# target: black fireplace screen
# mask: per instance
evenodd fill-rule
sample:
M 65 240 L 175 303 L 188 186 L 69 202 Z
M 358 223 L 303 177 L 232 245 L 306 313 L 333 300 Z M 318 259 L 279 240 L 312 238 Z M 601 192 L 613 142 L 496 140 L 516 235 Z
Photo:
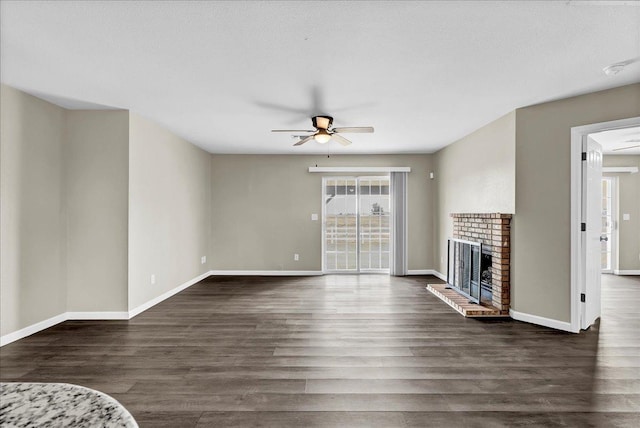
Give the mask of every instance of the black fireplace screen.
M 455 290 L 469 299 L 472 303 L 479 303 L 481 298 L 482 268 L 482 244 L 474 242 L 453 238 L 448 240 L 448 252 L 447 283 Z

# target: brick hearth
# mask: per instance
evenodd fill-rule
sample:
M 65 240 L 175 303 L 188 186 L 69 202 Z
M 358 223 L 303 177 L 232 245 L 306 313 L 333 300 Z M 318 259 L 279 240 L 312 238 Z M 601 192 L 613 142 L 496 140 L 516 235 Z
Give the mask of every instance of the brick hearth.
M 453 237 L 470 241 L 478 242 L 490 247 L 492 258 L 491 274 L 492 296 L 492 306 L 500 311 L 500 315 L 508 315 L 510 303 L 510 230 L 511 214 L 491 213 L 479 214 L 455 213 L 450 215 L 453 219 Z

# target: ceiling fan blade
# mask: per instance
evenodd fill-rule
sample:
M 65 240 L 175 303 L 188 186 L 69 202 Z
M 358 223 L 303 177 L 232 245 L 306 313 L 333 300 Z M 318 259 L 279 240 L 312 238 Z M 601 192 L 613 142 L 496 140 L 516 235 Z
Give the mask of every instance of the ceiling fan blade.
M 353 143 L 349 140 L 336 133 L 332 133 L 334 134 L 331 134 L 332 138 L 333 139 L 342 145 L 345 146 L 352 144 Z
M 634 145 L 625 147 L 612 149 L 612 151 L 618 151 L 630 149 L 640 147 L 640 144 L 636 145 Z
M 293 145 L 295 146 L 299 146 L 313 139 L 314 138 L 313 134 L 302 139 Z
M 332 130 L 333 132 L 344 133 L 373 133 L 375 128 L 371 127 L 341 127 L 339 128 L 333 128 Z
M 313 133 L 317 131 L 314 130 L 273 130 L 270 132 L 281 132 L 292 133 L 305 132 L 309 132 Z

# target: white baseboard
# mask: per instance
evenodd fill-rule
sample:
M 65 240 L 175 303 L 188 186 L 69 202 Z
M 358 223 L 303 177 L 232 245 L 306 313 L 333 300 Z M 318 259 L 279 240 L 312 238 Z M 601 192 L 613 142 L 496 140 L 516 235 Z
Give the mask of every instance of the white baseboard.
M 319 276 L 323 275 L 323 271 L 302 271 L 280 270 L 211 270 L 208 275 L 229 276 Z
M 419 270 L 407 270 L 407 275 L 433 275 L 433 270 L 427 269 L 423 269 Z
M 0 347 L 4 346 L 8 344 L 41 331 L 65 321 L 70 320 L 125 320 L 129 319 L 129 314 L 125 311 L 123 312 L 66 312 L 42 321 L 36 323 L 19 330 L 0 337 Z
M 89 312 L 66 312 L 48 319 L 39 322 L 19 330 L 0 337 L 0 347 L 36 333 L 60 323 L 69 320 L 126 320 L 130 319 L 153 306 L 198 282 L 210 276 L 210 271 L 199 276 L 161 295 L 130 311 L 111 311 Z
M 615 270 L 612 272 L 616 275 L 640 275 L 640 270 Z
M 446 281 L 446 276 L 437 271 L 433 269 L 425 269 L 423 270 L 409 270 L 407 271 L 407 275 L 432 275 L 437 277 L 442 280 Z
M 129 320 L 129 313 L 126 311 L 119 312 L 109 311 L 103 312 L 66 312 L 67 317 L 66 320 Z
M 434 270 L 434 271 L 433 275 L 446 282 L 447 280 L 447 276 L 443 274 L 438 271 Z
M 16 341 L 23 338 L 31 335 L 55 325 L 66 320 L 67 318 L 67 313 L 63 313 L 47 319 L 36 323 L 29 326 L 16 331 L 5 335 L 0 337 L 0 347 Z
M 559 330 L 565 331 L 573 333 L 577 333 L 580 331 L 576 331 L 571 328 L 571 323 L 567 322 L 564 322 L 535 315 L 533 315 L 515 311 L 510 308 L 509 313 L 510 317 L 516 320 L 547 327 Z
M 128 312 L 128 318 L 130 319 L 136 316 L 161 302 L 208 277 L 211 275 L 211 271 L 202 274 L 197 277 L 190 280 L 160 295 L 133 309 Z

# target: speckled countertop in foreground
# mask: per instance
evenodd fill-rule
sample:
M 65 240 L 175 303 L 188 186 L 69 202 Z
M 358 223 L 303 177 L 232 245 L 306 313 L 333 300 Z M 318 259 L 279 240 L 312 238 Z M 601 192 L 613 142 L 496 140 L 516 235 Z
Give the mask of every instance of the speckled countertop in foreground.
M 138 428 L 137 423 L 128 411 L 113 398 L 103 393 L 81 386 L 63 383 L 0 383 L 0 427 L 69 427 Z

